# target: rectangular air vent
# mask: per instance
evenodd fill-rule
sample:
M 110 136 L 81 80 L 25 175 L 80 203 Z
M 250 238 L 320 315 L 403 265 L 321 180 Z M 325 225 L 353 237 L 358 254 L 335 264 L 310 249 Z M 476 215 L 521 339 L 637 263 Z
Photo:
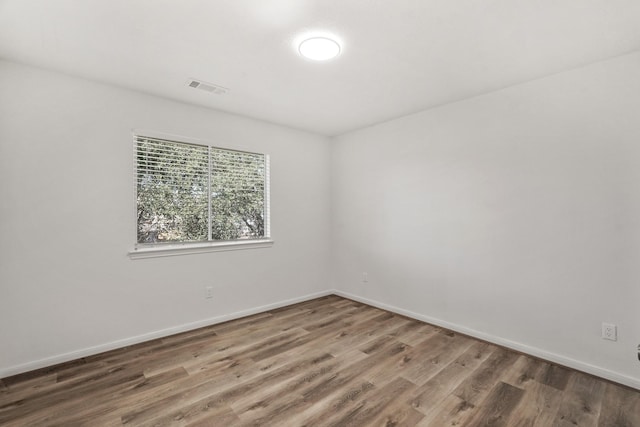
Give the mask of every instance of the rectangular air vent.
M 204 91 L 210 93 L 218 94 L 219 95 L 227 93 L 229 89 L 221 86 L 209 83 L 194 79 L 189 79 L 187 82 L 187 86 Z

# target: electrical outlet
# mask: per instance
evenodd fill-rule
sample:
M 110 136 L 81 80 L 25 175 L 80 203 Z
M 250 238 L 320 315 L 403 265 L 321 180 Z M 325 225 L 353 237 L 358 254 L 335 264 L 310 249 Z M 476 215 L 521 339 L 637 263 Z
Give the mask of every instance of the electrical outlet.
M 602 338 L 608 340 L 617 341 L 617 326 L 613 324 L 603 323 L 602 324 Z
M 205 297 L 206 299 L 210 299 L 213 298 L 213 287 L 211 286 L 207 286 L 205 289 Z
M 367 272 L 363 272 L 362 275 L 362 281 L 363 283 L 367 283 L 368 281 L 368 274 Z

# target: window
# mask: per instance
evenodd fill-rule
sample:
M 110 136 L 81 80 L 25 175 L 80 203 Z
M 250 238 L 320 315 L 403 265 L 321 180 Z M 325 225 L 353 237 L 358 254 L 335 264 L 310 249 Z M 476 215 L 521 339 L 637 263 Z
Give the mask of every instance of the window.
M 135 170 L 137 225 L 136 249 L 157 248 L 170 244 L 177 245 L 245 242 L 269 238 L 269 168 L 268 155 L 225 149 L 202 145 L 136 135 L 134 139 L 135 151 Z

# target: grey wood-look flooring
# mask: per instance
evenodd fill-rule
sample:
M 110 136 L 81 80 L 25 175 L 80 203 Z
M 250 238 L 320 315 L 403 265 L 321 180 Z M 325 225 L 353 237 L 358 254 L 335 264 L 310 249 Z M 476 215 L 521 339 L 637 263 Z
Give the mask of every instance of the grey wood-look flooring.
M 53 367 L 0 380 L 0 425 L 7 426 L 130 426 L 481 426 L 640 426 L 640 392 L 395 314 L 335 296 L 323 298 L 93 356 Z

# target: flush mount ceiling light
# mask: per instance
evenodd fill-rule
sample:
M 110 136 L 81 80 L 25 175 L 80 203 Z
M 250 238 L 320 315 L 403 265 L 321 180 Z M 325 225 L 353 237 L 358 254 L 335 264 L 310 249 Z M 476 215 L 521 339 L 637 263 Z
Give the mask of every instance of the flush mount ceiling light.
M 335 57 L 340 53 L 341 48 L 337 41 L 324 37 L 313 37 L 305 40 L 300 43 L 298 49 L 300 54 L 306 58 L 317 61 L 322 61 L 331 59 Z

